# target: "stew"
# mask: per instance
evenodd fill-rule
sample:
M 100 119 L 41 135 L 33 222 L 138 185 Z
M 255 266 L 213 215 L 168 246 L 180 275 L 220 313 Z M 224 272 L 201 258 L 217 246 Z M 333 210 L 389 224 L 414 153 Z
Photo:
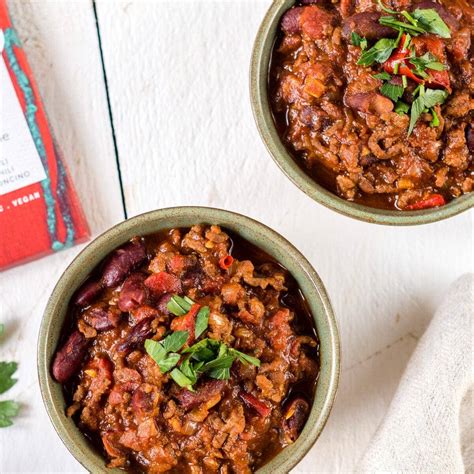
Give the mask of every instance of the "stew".
M 319 345 L 311 314 L 298 286 L 286 269 L 268 255 L 241 238 L 215 226 L 196 225 L 189 229 L 175 229 L 133 239 L 114 251 L 96 268 L 71 300 L 68 316 L 52 366 L 52 375 L 63 387 L 68 406 L 67 413 L 108 460 L 108 466 L 141 472 L 204 473 L 251 473 L 298 438 L 308 416 L 319 371 Z
M 473 187 L 474 118 L 473 43 L 474 5 L 468 0 L 302 0 L 283 15 L 270 66 L 269 83 L 269 96 L 276 126 L 283 141 L 296 161 L 316 182 L 345 199 L 373 207 L 397 210 L 417 210 L 442 206 L 463 194 L 471 192 Z

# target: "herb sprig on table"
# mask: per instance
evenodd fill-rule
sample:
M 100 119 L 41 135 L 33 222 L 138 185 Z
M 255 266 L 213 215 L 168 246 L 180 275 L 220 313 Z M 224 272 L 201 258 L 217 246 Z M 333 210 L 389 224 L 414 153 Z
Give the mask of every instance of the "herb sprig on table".
M 2 394 L 9 390 L 18 380 L 11 377 L 17 370 L 17 362 L 2 362 L 0 364 L 0 394 Z M 0 428 L 11 426 L 13 424 L 12 419 L 14 417 L 18 414 L 19 408 L 19 404 L 11 400 L 6 400 L 4 401 L 0 401 Z M 0 338 L 4 332 L 4 325 L 0 323 Z
M 229 347 L 223 342 L 208 338 L 204 338 L 190 347 L 185 347 L 189 337 L 189 331 L 174 331 L 159 342 L 148 338 L 145 342 L 145 349 L 157 364 L 162 373 L 170 372 L 170 377 L 180 386 L 194 392 L 193 386 L 201 375 L 206 375 L 211 378 L 224 380 L 230 378 L 230 370 L 236 359 L 245 364 L 252 364 L 258 367 L 260 363 L 259 359 Z M 178 317 L 187 315 L 195 303 L 190 298 L 174 295 L 167 305 L 169 311 Z M 207 329 L 210 310 L 208 306 L 200 307 L 196 317 L 194 339 L 198 339 Z
M 353 32 L 351 38 L 352 44 L 361 48 L 361 53 L 357 64 L 363 66 L 372 66 L 375 62 L 383 65 L 383 72 L 377 73 L 373 77 L 382 81 L 380 93 L 394 101 L 394 111 L 401 115 L 410 113 L 410 122 L 408 130 L 408 137 L 412 133 L 417 121 L 423 113 L 431 113 L 432 119 L 430 123 L 431 127 L 439 126 L 439 119 L 434 106 L 443 104 L 448 96 L 448 91 L 444 90 L 428 88 L 431 84 L 433 72 L 441 72 L 446 70 L 446 66 L 442 63 L 430 52 L 417 57 L 412 42 L 412 37 L 427 33 L 436 35 L 442 38 L 451 38 L 449 27 L 434 9 L 417 9 L 410 13 L 404 10 L 399 12 L 387 8 L 382 1 L 378 0 L 379 7 L 390 16 L 383 16 L 379 19 L 379 23 L 399 31 L 397 38 L 381 38 L 369 49 L 367 39 Z M 412 94 L 413 103 L 410 105 L 400 100 L 407 89 L 409 79 L 419 84 Z M 441 86 L 448 89 L 449 78 L 446 83 L 439 79 L 435 87 Z

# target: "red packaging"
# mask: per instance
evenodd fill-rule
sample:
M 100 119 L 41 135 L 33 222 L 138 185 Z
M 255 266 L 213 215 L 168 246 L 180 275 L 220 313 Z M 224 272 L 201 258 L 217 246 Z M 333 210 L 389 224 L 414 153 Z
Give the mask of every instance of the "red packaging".
M 60 157 L 50 129 L 40 97 L 25 55 L 11 22 L 5 0 L 0 0 L 0 269 L 59 251 L 89 238 L 89 229 L 67 170 Z

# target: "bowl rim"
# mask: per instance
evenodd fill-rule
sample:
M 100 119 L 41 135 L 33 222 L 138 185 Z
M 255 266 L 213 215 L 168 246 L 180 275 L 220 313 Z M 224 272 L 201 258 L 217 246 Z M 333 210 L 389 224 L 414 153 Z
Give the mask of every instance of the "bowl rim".
M 77 276 L 78 271 L 88 259 L 96 260 L 95 266 L 88 266 L 82 272 L 85 276 L 112 250 L 130 238 L 127 234 L 146 235 L 151 231 L 140 233 L 139 229 L 150 219 L 156 227 L 155 232 L 159 230 L 159 225 L 154 223 L 164 219 L 173 220 L 197 218 L 201 223 L 215 223 L 226 229 L 227 224 L 235 221 L 241 229 L 252 234 L 252 239 L 260 241 L 264 238 L 269 240 L 273 246 L 288 253 L 288 258 L 299 271 L 299 275 L 294 275 L 301 289 L 300 279 L 314 292 L 309 302 L 314 322 L 317 326 L 322 321 L 327 332 L 327 362 L 322 363 L 315 395 L 308 420 L 298 440 L 292 445 L 288 446 L 257 471 L 260 474 L 286 473 L 304 457 L 319 437 L 326 423 L 335 400 L 340 374 L 340 341 L 336 318 L 329 297 L 319 276 L 307 259 L 302 255 L 296 247 L 274 230 L 259 221 L 238 213 L 217 208 L 196 206 L 180 206 L 155 210 L 138 215 L 114 225 L 91 241 L 70 263 L 57 281 L 45 308 L 38 335 L 37 352 L 37 370 L 40 389 L 45 408 L 56 432 L 65 446 L 81 465 L 91 472 L 110 473 L 119 473 L 124 471 L 105 467 L 105 459 L 101 454 L 102 465 L 98 465 L 98 455 L 91 446 L 81 447 L 75 440 L 81 432 L 73 422 L 65 416 L 64 399 L 54 401 L 53 389 L 59 385 L 51 378 L 50 367 L 54 351 L 50 345 L 56 346 L 58 336 L 51 335 L 51 324 L 54 318 L 60 318 L 59 328 L 64 324 L 65 309 L 73 293 L 81 283 L 70 285 Z M 324 365 L 325 372 L 320 395 L 317 394 Z M 315 412 L 317 403 L 321 405 L 319 411 Z M 64 296 L 64 292 L 69 292 L 69 297 Z M 310 426 L 310 420 L 316 421 Z M 316 306 L 319 318 L 315 313 Z
M 400 211 L 375 208 L 348 201 L 338 196 L 320 185 L 301 169 L 281 141 L 274 123 L 268 97 L 267 87 L 271 55 L 281 15 L 297 1 L 295 0 L 273 0 L 264 17 L 259 28 L 255 39 L 250 62 L 250 100 L 254 118 L 260 135 L 270 155 L 274 161 L 283 172 L 298 188 L 315 201 L 340 214 L 366 222 L 383 225 L 404 226 L 426 224 L 436 222 L 456 215 L 474 207 L 474 192 L 468 193 L 455 199 L 441 207 L 418 211 Z

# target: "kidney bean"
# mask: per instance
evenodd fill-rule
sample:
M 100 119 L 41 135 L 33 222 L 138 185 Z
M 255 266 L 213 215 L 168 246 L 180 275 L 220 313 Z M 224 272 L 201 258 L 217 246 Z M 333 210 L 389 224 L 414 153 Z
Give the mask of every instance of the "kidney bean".
M 121 318 L 121 314 L 117 311 L 113 311 L 112 309 L 107 310 L 101 307 L 92 307 L 85 312 L 83 316 L 84 321 L 90 326 L 99 331 L 106 331 L 118 326 Z
M 69 337 L 65 344 L 57 351 L 53 362 L 52 371 L 54 379 L 61 383 L 65 383 L 70 378 L 79 370 L 86 354 L 86 350 L 88 345 L 88 341 L 82 333 L 76 330 Z
M 249 393 L 241 391 L 239 394 L 239 396 L 247 407 L 251 408 L 257 412 L 259 416 L 264 418 L 268 416 L 271 412 L 271 408 L 253 395 Z
M 102 289 L 99 281 L 91 279 L 87 279 L 83 284 L 77 291 L 73 299 L 73 304 L 82 307 L 88 306 L 92 303 L 96 296 L 98 296 Z
M 467 128 L 466 129 L 466 140 L 468 148 L 471 153 L 474 153 L 474 127 L 472 124 L 468 124 Z
M 295 34 L 301 32 L 301 28 L 300 19 L 303 7 L 295 7 L 286 11 L 281 20 L 281 27 L 283 31 L 287 34 Z
M 145 276 L 141 273 L 134 273 L 127 278 L 123 284 L 119 297 L 118 306 L 122 312 L 127 312 L 133 310 L 144 304 L 147 298 L 147 291 L 144 285 Z
M 373 91 L 370 92 L 362 93 L 357 93 L 350 95 L 346 95 L 344 100 L 347 106 L 364 113 L 370 113 L 379 115 L 393 111 L 393 102 L 388 98 Z
M 109 288 L 117 285 L 122 282 L 131 271 L 139 266 L 147 257 L 144 243 L 140 240 L 135 240 L 126 244 L 112 253 L 106 262 L 101 279 L 103 286 Z
M 379 19 L 382 15 L 378 12 L 364 12 L 362 13 L 358 13 L 351 16 L 344 20 L 342 34 L 345 39 L 350 41 L 352 33 L 353 31 L 362 37 L 371 40 L 383 38 L 392 38 L 397 36 L 398 32 L 390 27 L 384 26 L 379 23 Z
M 226 383 L 224 380 L 210 380 L 201 385 L 194 393 L 186 389 L 181 390 L 174 396 L 185 410 L 189 410 L 198 406 L 224 390 Z
M 306 421 L 309 410 L 309 404 L 302 397 L 297 397 L 288 404 L 285 410 L 282 422 L 282 428 L 288 441 L 294 442 L 303 428 Z
M 149 318 L 141 321 L 134 326 L 131 331 L 127 336 L 125 340 L 118 345 L 117 349 L 121 354 L 126 354 L 138 347 L 142 345 L 147 338 L 151 335 L 153 331 L 151 327 L 151 323 L 154 318 Z

